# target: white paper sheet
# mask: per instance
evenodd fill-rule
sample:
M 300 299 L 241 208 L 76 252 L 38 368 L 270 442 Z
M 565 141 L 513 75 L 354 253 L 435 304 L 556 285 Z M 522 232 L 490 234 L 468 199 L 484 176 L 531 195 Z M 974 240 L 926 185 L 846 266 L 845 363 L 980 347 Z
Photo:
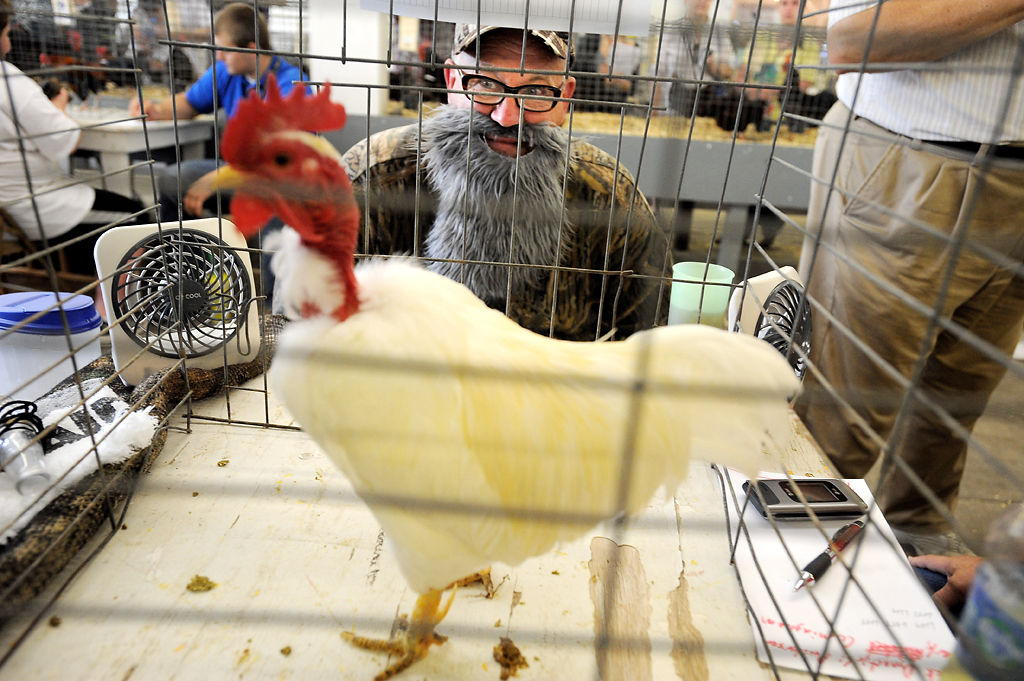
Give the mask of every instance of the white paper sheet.
M 620 35 L 647 35 L 651 21 L 650 2 L 621 2 L 617 0 L 576 0 L 575 5 L 565 0 L 530 0 L 528 26 L 533 29 L 569 31 L 569 12 L 574 8 L 572 31 L 615 34 L 617 16 L 619 20 L 618 31 Z M 361 0 L 361 9 L 424 19 L 435 20 L 435 4 L 437 20 L 476 24 L 479 16 L 481 24 L 515 27 L 523 27 L 526 15 L 527 0 L 392 0 Z
M 735 561 L 750 606 L 759 659 L 769 662 L 768 647 L 775 665 L 830 674 L 838 677 L 879 681 L 917 679 L 935 680 L 949 661 L 955 639 L 925 588 L 920 584 L 877 507 L 871 510 L 865 530 L 840 556 L 849 569 L 838 559 L 821 579 L 812 586 L 793 592 L 800 569 L 826 548 L 827 540 L 811 521 L 778 521 L 779 532 L 749 504 L 744 515 L 749 536 L 740 535 Z M 742 475 L 730 469 L 729 478 L 736 497 L 729 496 L 729 512 L 735 537 L 739 510 L 733 500 L 743 504 Z M 846 480 L 869 505 L 872 497 L 864 480 Z M 822 525 L 829 537 L 849 519 L 824 521 Z M 830 636 L 829 620 L 835 623 L 835 636 Z M 764 478 L 784 476 L 763 473 Z

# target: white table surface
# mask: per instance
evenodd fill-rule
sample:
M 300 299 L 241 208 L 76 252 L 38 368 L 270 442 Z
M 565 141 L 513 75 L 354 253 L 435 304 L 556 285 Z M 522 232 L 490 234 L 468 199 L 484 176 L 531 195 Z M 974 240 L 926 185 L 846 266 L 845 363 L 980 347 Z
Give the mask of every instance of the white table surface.
M 108 176 L 103 179 L 106 189 L 128 196 L 139 196 L 141 192 L 136 191 L 129 155 L 134 153 L 179 147 L 181 160 L 201 159 L 205 156 L 205 142 L 213 137 L 214 117 L 204 116 L 182 121 L 147 121 L 145 129 L 141 120 L 131 118 L 126 110 L 107 108 L 68 108 L 68 115 L 83 128 L 78 146 L 78 150 L 98 152 L 102 170 Z M 151 200 L 151 196 L 143 196 L 143 200 Z
M 352 648 L 338 634 L 353 628 L 362 635 L 387 636 L 397 615 L 409 611 L 416 596 L 406 585 L 373 518 L 329 459 L 301 432 L 193 421 L 191 434 L 173 429 L 153 468 L 140 479 L 123 527 L 74 580 L 0 670 L 4 679 L 293 679 L 368 680 L 385 667 L 384 656 Z M 602 679 L 768 680 L 772 674 L 755 659 L 753 638 L 729 555 L 719 481 L 708 464 L 694 461 L 687 481 L 672 496 L 660 495 L 617 542 L 627 545 L 617 583 L 615 619 L 644 645 L 603 664 Z M 461 588 L 439 631 L 451 637 L 398 679 L 498 679 L 500 671 L 491 654 L 501 635 L 511 637 L 530 664 L 516 679 L 597 679 L 595 628 L 607 575 L 601 568 L 614 535 L 606 527 L 513 568 L 495 564 L 496 597 L 486 600 L 478 587 Z M 787 445 L 765 456 L 764 469 L 822 476 L 831 475 L 794 416 L 794 435 Z M 263 393 L 234 392 L 231 397 L 232 418 L 264 420 Z M 29 608 L 0 631 L 3 651 L 32 614 Z M 197 413 L 226 417 L 224 398 L 197 403 Z M 194 594 L 185 588 L 195 574 L 218 583 L 212 591 Z M 289 423 L 289 416 L 271 398 L 268 413 L 272 423 Z M 696 653 L 673 654 L 673 639 L 694 642 Z M 806 674 L 781 670 L 781 679 L 807 679 Z M 262 390 L 262 377 L 249 384 Z

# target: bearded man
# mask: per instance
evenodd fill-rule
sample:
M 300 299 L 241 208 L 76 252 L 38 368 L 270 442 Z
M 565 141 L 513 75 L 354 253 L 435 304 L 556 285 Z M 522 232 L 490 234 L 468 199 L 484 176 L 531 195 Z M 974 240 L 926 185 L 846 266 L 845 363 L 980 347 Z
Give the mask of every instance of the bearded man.
M 665 277 L 672 267 L 666 238 L 630 174 L 605 152 L 572 137 L 562 128 L 576 84 L 566 68 L 571 55 L 567 36 L 550 31 L 529 30 L 524 43 L 523 30 L 458 24 L 452 56 L 445 62 L 448 103 L 422 122 L 381 132 L 355 145 L 342 158 L 364 215 L 359 250 L 371 254 L 407 253 L 423 258 L 428 267 L 465 284 L 491 307 L 499 309 L 526 328 L 562 339 L 593 340 L 609 334 L 619 338 L 664 321 L 667 304 Z

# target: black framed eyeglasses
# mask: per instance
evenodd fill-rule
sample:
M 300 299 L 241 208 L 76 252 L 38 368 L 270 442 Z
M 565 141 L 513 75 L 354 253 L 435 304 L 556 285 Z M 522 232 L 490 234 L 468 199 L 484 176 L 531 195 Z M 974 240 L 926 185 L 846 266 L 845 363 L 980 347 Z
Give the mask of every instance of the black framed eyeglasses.
M 496 106 L 509 95 L 525 95 L 529 97 L 548 97 L 555 98 L 560 97 L 562 92 L 561 88 L 549 85 L 531 84 L 513 87 L 495 79 L 477 74 L 463 74 L 462 79 L 462 89 L 471 93 L 472 100 L 476 103 L 491 106 Z M 541 99 L 524 98 L 515 100 L 524 110 L 532 112 L 546 112 L 551 110 L 559 103 L 553 99 Z

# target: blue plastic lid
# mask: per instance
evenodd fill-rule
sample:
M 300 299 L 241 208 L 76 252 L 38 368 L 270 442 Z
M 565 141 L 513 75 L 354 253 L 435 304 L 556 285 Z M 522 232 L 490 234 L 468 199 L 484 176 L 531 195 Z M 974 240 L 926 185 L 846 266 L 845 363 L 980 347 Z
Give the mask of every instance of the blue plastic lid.
M 90 297 L 68 293 L 36 292 L 19 292 L 0 295 L 0 330 L 10 329 L 27 318 L 49 308 L 54 308 L 34 321 L 18 329 L 18 333 L 42 335 L 59 335 L 65 332 L 60 312 L 55 306 L 57 300 L 56 295 L 60 296 L 71 333 L 79 333 L 98 328 L 101 324 L 101 320 Z

